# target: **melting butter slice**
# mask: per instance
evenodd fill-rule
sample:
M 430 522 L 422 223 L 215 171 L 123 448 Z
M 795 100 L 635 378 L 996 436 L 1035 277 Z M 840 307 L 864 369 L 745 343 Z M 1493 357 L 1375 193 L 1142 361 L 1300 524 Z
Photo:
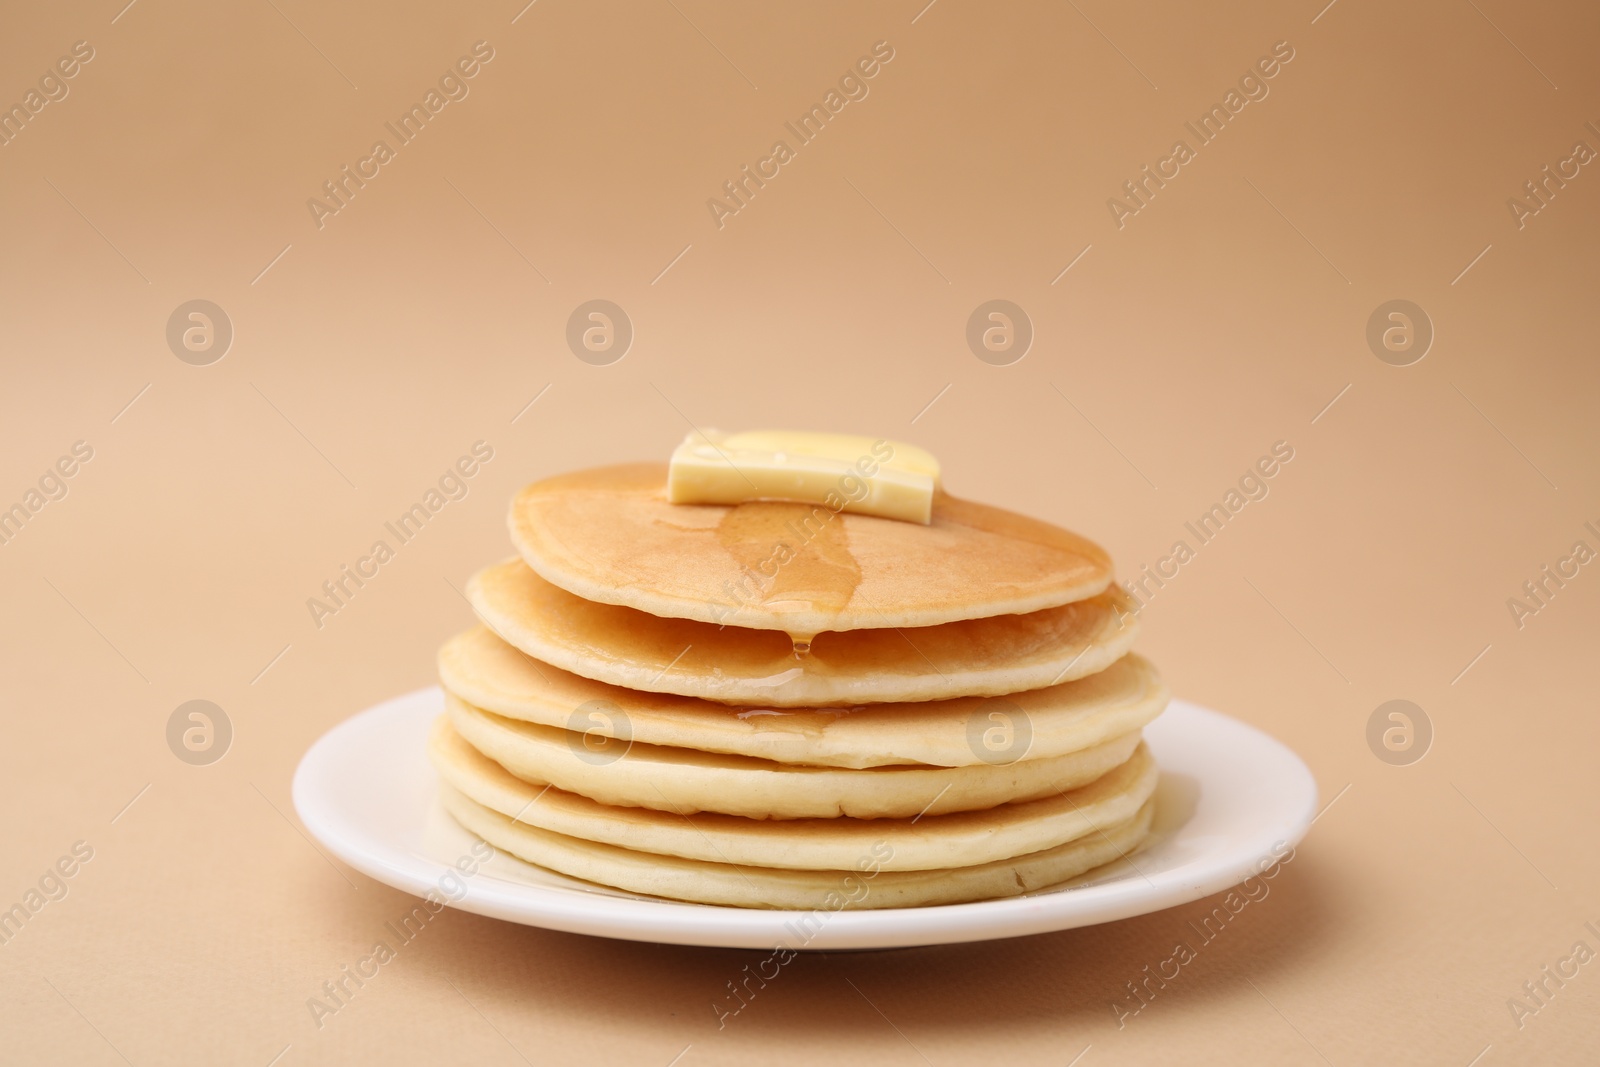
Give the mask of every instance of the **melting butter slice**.
M 780 500 L 814 504 L 832 509 L 929 525 L 934 494 L 939 482 L 939 463 L 927 450 L 899 442 L 854 435 L 782 431 L 718 432 L 690 433 L 671 456 L 666 496 L 672 504 L 736 504 L 753 501 Z

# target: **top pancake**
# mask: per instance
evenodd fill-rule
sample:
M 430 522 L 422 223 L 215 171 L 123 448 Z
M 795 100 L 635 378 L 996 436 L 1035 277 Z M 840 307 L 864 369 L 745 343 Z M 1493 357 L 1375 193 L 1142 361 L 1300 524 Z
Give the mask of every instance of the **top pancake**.
M 526 563 L 545 580 L 587 600 L 630 607 L 652 614 L 752 629 L 783 630 L 800 639 L 820 632 L 890 627 L 924 627 L 957 621 L 1044 610 L 1096 596 L 1108 588 L 1112 573 L 1109 557 L 1098 545 L 1054 525 L 938 493 L 929 525 L 834 511 L 823 505 L 770 501 L 734 505 L 673 505 L 665 500 L 666 463 L 638 463 L 573 472 L 526 486 L 515 498 L 508 518 L 512 539 Z

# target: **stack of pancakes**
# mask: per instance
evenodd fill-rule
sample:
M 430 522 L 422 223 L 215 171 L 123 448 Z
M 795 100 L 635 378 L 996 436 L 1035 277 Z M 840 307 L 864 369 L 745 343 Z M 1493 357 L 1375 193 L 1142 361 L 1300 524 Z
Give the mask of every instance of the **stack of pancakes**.
M 467 592 L 482 625 L 447 642 L 438 658 L 448 708 L 429 740 L 446 807 L 463 826 L 502 850 L 559 873 L 635 893 L 712 904 L 774 908 L 905 907 L 1011 896 L 1065 881 L 1135 850 L 1148 833 L 1158 772 L 1139 735 L 1169 699 L 1152 665 L 1129 651 L 1138 625 L 1100 547 L 1047 523 L 937 493 L 930 526 L 782 501 L 700 506 L 667 503 L 665 464 L 638 464 L 569 473 L 525 488 L 513 502 L 509 523 L 519 557 L 474 575 Z

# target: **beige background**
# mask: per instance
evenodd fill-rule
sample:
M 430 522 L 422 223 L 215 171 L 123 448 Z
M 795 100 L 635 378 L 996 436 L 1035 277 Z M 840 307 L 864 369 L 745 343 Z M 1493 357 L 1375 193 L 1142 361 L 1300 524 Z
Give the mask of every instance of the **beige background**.
M 5 714 L 0 906 L 15 902 L 79 839 L 95 856 L 0 954 L 0 1061 L 215 1063 L 699 1063 L 1587 1063 L 1600 1036 L 1600 963 L 1590 963 L 1518 1030 L 1506 1002 L 1600 923 L 1594 691 L 1600 567 L 1587 567 L 1519 631 L 1505 601 L 1600 521 L 1594 327 L 1600 175 L 1592 163 L 1519 231 L 1505 202 L 1600 123 L 1600 13 L 1591 5 L 1476 2 L 1188 5 L 907 3 L 776 8 L 691 1 L 388 6 L 99 0 L 91 5 L 12 5 L 0 34 L 0 101 L 17 101 L 75 40 L 96 56 L 0 155 L 1 502 L 9 507 L 78 439 L 95 457 L 0 553 Z M 470 617 L 451 584 L 507 550 L 502 509 L 524 481 L 577 466 L 666 454 L 691 422 L 724 427 L 801 426 L 905 437 L 941 456 L 951 490 L 1067 523 L 1108 545 L 1127 574 L 1154 560 L 1276 440 L 1293 444 L 1293 463 L 1148 606 L 1144 644 L 1180 693 L 1269 730 L 1307 758 L 1331 806 L 1280 879 L 1141 1014 L 1118 1030 L 1110 1004 L 1209 907 L 1205 902 L 1101 927 L 1007 942 L 799 959 L 721 1032 L 709 1005 L 757 954 L 610 942 L 447 913 L 319 1031 L 305 1002 L 409 907 L 408 898 L 319 856 L 292 815 L 288 783 L 299 756 L 325 729 L 371 703 L 430 683 L 432 650 Z M 479 438 L 496 452 L 470 489 L 320 630 L 304 604 Z M 720 231 L 704 203 L 881 39 L 896 53 L 856 101 Z M 1269 89 L 1120 231 L 1105 204 L 1280 39 L 1296 51 Z M 421 135 L 319 231 L 305 203 L 479 39 L 496 55 Z M 1022 305 L 1038 333 L 1027 357 L 1007 368 L 980 363 L 963 341 L 968 314 L 996 296 Z M 1363 338 L 1369 314 L 1392 297 L 1418 302 L 1438 331 L 1427 358 L 1404 369 L 1380 363 Z M 221 704 L 236 729 L 227 758 L 206 768 L 181 764 L 163 735 L 173 708 L 194 697 Z M 590 367 L 564 345 L 567 316 L 595 296 L 623 305 L 638 335 L 620 363 Z M 220 363 L 190 367 L 166 347 L 167 316 L 194 297 L 221 304 L 237 334 Z M 1437 734 L 1421 763 L 1389 767 L 1366 746 L 1367 717 L 1392 697 L 1419 703 Z

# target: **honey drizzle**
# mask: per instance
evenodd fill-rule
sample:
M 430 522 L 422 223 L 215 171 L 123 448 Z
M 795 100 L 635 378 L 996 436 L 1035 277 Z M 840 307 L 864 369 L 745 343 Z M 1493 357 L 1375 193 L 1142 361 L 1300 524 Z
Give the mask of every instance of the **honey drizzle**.
M 727 582 L 718 595 L 742 606 L 761 606 L 778 615 L 805 610 L 835 617 L 847 607 L 861 581 L 861 568 L 849 548 L 845 524 L 826 506 L 762 500 L 730 507 L 717 525 L 718 540 L 739 566 L 740 580 Z M 810 655 L 815 633 L 788 633 L 796 660 Z

